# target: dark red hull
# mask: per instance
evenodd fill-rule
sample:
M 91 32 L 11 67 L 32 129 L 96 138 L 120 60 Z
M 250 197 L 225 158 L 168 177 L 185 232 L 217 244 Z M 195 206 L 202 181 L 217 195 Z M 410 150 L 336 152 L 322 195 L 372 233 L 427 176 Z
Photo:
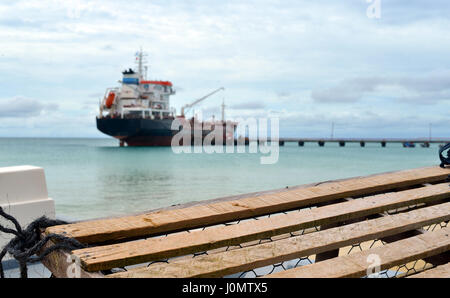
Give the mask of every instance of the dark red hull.
M 150 138 L 145 136 L 136 136 L 138 137 L 133 137 L 127 138 L 123 140 L 128 146 L 171 146 L 172 137 L 170 136 L 155 136 Z

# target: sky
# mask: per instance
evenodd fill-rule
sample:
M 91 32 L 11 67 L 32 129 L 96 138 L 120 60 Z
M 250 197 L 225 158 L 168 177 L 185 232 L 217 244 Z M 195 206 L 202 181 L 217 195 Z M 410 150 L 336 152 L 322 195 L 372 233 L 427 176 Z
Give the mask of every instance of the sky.
M 443 0 L 317 0 L 313 1 L 287 0 L 157 0 L 100 0 L 96 1 L 74 0 L 0 0 L 0 137 L 104 137 L 96 128 L 95 118 L 98 113 L 98 103 L 106 88 L 117 86 L 123 70 L 134 66 L 135 53 L 141 46 L 148 55 L 149 78 L 172 81 L 177 92 L 170 100 L 178 112 L 182 106 L 222 86 L 226 90 L 209 98 L 196 108 L 206 117 L 213 115 L 220 116 L 220 104 L 225 100 L 227 118 L 279 117 L 281 137 L 329 137 L 334 122 L 334 137 L 428 137 L 430 125 L 433 137 L 450 137 L 450 2 Z

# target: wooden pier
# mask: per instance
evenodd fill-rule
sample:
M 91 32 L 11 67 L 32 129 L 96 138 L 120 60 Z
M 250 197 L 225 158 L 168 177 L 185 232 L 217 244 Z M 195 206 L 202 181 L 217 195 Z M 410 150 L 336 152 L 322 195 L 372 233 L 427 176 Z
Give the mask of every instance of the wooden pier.
M 363 277 L 373 274 L 389 277 L 450 277 L 450 190 L 449 183 L 450 168 L 432 167 L 332 181 L 189 204 L 128 216 L 87 221 L 47 228 L 43 234 L 55 233 L 75 238 L 89 245 L 88 248 L 65 252 L 54 252 L 44 259 L 43 264 L 57 277 L 157 278 L 164 277 L 222 277 L 227 276 L 256 277 Z

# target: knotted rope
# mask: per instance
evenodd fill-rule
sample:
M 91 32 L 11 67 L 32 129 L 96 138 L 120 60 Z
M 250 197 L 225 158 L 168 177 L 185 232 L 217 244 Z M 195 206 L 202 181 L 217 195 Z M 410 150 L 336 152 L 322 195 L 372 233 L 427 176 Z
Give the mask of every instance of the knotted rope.
M 11 222 L 14 226 L 16 230 L 0 225 L 0 232 L 11 234 L 15 236 L 2 250 L 0 253 L 0 277 L 5 278 L 2 264 L 2 260 L 8 252 L 19 262 L 21 278 L 27 278 L 27 263 L 34 263 L 39 262 L 49 254 L 57 250 L 65 250 L 70 251 L 76 249 L 85 248 L 86 246 L 75 239 L 56 234 L 49 234 L 41 239 L 41 230 L 56 225 L 67 224 L 67 222 L 59 220 L 53 220 L 44 216 L 35 220 L 24 229 L 14 217 L 4 212 L 3 208 L 0 207 L 0 216 Z M 41 251 L 44 246 L 48 242 L 54 240 L 55 244 L 46 249 Z
M 440 148 L 439 153 L 439 157 L 441 161 L 440 167 L 444 168 L 445 166 L 450 164 L 450 143 L 449 143 L 444 146 Z M 447 154 L 446 158 L 443 154 L 445 150 L 448 150 L 446 156 Z

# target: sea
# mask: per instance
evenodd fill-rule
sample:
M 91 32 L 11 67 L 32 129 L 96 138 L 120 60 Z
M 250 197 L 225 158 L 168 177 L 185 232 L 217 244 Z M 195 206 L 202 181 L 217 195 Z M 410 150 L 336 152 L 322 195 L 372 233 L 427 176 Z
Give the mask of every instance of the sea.
M 389 144 L 383 149 L 379 143 L 367 143 L 365 147 L 360 147 L 359 143 L 351 144 L 341 147 L 336 143 L 326 143 L 325 147 L 320 147 L 315 143 L 306 143 L 304 147 L 300 147 L 295 143 L 287 143 L 280 148 L 278 161 L 273 164 L 261 164 L 262 153 L 185 153 L 175 154 L 170 147 L 119 147 L 117 140 L 106 138 L 97 139 L 65 138 L 0 138 L 0 166 L 32 165 L 44 168 L 49 196 L 55 200 L 57 217 L 78 220 L 138 213 L 179 204 L 267 190 L 276 189 L 317 182 L 434 165 L 439 164 L 438 144 L 432 144 L 430 148 L 405 148 L 400 144 Z

